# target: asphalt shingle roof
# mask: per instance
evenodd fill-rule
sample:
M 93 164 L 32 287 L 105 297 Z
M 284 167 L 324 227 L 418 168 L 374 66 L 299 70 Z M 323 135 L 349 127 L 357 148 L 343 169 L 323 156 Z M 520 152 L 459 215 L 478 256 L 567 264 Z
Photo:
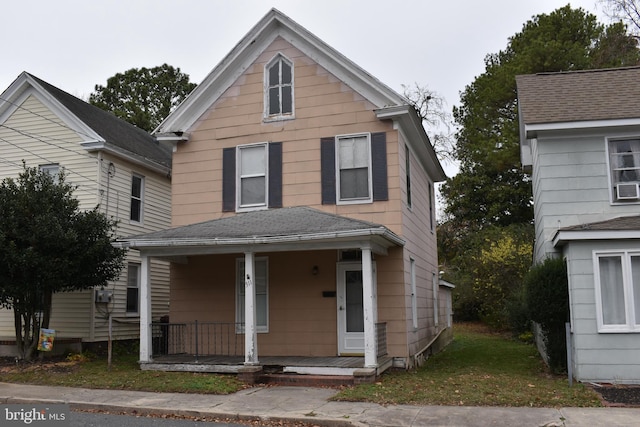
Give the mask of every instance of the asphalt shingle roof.
M 305 235 L 311 235 L 321 233 L 344 232 L 373 229 L 388 230 L 382 225 L 328 213 L 307 207 L 292 207 L 248 212 L 232 216 L 136 236 L 128 237 L 124 240 L 180 240 L 203 239 L 230 239 L 263 238 L 282 236 Z
M 157 140 L 147 132 L 121 119 L 110 113 L 92 105 L 30 74 L 28 74 L 70 111 L 102 137 L 109 144 L 167 167 L 171 167 L 171 150 L 159 144 Z
M 626 68 L 608 69 L 522 75 L 516 77 L 520 115 L 525 125 L 549 123 L 640 118 L 640 67 L 628 67 Z
M 620 217 L 609 220 L 589 223 L 566 227 L 559 229 L 562 231 L 636 231 L 640 230 L 640 215 L 635 216 L 630 216 Z

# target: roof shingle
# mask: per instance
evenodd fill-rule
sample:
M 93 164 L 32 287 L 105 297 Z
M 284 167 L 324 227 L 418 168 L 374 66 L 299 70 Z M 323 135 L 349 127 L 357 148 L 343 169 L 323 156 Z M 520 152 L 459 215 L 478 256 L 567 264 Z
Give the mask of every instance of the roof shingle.
M 640 66 L 623 68 L 535 74 L 517 76 L 518 104 L 521 119 L 525 125 L 551 123 L 640 118 Z

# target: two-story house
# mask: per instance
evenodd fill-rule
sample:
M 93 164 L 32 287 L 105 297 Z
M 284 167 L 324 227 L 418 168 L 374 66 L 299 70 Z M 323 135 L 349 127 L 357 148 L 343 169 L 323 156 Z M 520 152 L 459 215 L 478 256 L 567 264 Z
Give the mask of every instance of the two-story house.
M 517 76 L 522 164 L 530 169 L 532 178 L 536 235 L 534 257 L 536 262 L 551 256 L 562 256 L 567 262 L 570 305 L 570 346 L 572 350 L 570 366 L 576 379 L 587 382 L 640 383 L 640 67 Z
M 437 255 L 434 184 L 446 178 L 417 114 L 408 101 L 275 8 L 259 21 L 193 92 L 154 132 L 159 141 L 173 144 L 172 229 L 122 239 L 122 246 L 138 249 L 142 258 L 141 363 L 142 369 L 190 369 L 259 374 L 264 366 L 279 365 L 284 372 L 345 375 L 361 374 L 370 379 L 389 366 L 412 367 L 450 337 L 450 287 L 439 287 Z M 152 329 L 145 307 L 153 302 L 146 290 L 149 261 L 162 258 L 171 262 L 170 323 Z M 194 355 L 200 365 L 182 364 L 186 359 L 161 357 L 180 353 Z
M 117 235 L 129 235 L 163 229 L 170 225 L 170 189 L 171 151 L 163 147 L 148 133 L 43 81 L 24 71 L 0 96 L 0 179 L 17 176 L 23 169 L 23 162 L 30 167 L 38 167 L 55 175 L 63 168 L 66 173 L 66 181 L 78 187 L 73 194 L 79 201 L 81 209 L 92 209 L 98 205 L 101 212 L 118 221 Z M 141 264 L 137 251 L 129 251 L 120 278 L 103 289 L 54 294 L 50 327 L 56 331 L 54 350 L 63 352 L 106 342 L 109 338 L 109 320 L 111 324 L 112 340 L 139 339 L 140 289 Z M 167 261 L 154 260 L 150 267 L 151 286 L 154 297 L 153 318 L 157 320 L 168 313 L 169 270 Z M 13 354 L 16 346 L 13 311 L 2 309 L 0 313 L 0 334 L 3 354 Z

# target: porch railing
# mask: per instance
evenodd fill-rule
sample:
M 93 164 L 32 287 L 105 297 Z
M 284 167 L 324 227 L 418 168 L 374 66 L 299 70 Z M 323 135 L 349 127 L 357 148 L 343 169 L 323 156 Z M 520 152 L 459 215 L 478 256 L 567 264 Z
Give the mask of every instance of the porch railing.
M 196 360 L 201 356 L 244 356 L 244 335 L 236 332 L 243 331 L 244 323 L 195 322 L 173 323 L 153 322 L 152 327 L 153 345 L 152 352 L 153 356 L 165 356 L 177 355 L 194 356 Z M 377 357 L 387 356 L 387 323 L 376 323 Z
M 195 321 L 182 323 L 152 323 L 153 349 L 152 354 L 156 356 L 163 355 L 186 355 L 195 356 L 196 360 L 200 356 L 240 356 L 244 354 L 244 336 L 235 332 L 242 329 L 243 323 L 204 322 Z
M 388 354 L 387 347 L 387 326 L 386 321 L 382 323 L 376 323 L 376 328 L 377 350 L 377 357 L 385 356 Z

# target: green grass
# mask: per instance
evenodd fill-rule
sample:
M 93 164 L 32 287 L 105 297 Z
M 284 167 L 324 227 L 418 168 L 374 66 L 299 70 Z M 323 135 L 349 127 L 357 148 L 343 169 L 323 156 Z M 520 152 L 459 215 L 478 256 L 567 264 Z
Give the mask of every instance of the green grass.
M 138 359 L 136 354 L 114 355 L 111 369 L 108 369 L 106 358 L 93 358 L 73 357 L 74 361 L 54 363 L 50 362 L 27 364 L 9 371 L 5 369 L 0 377 L 1 381 L 34 384 L 105 389 L 132 390 L 160 392 L 172 392 L 218 394 L 229 394 L 241 390 L 244 386 L 235 376 L 200 373 L 145 371 L 139 370 Z
M 430 358 L 420 369 L 412 371 L 391 371 L 383 374 L 378 383 L 345 388 L 336 395 L 335 400 L 376 402 L 382 404 L 453 405 L 480 406 L 582 407 L 601 406 L 600 398 L 589 388 L 577 383 L 570 388 L 566 377 L 550 375 L 533 345 L 516 341 L 502 335 L 490 333 L 478 324 L 455 324 L 454 329 L 454 341 L 442 352 Z M 203 373 L 140 371 L 137 361 L 137 354 L 115 354 L 110 371 L 104 358 L 88 358 L 76 355 L 67 362 L 50 362 L 27 364 L 18 367 L 0 366 L 0 381 L 90 388 L 216 394 L 233 393 L 245 387 L 235 376 Z
M 570 388 L 566 377 L 550 375 L 533 345 L 515 341 L 498 334 L 491 334 L 478 325 L 456 324 L 454 328 L 454 341 L 442 352 L 428 359 L 422 367 L 414 371 L 394 371 L 384 374 L 378 383 L 357 386 L 345 389 L 336 396 L 334 400 L 376 402 L 382 404 L 455 405 L 480 406 L 580 407 L 601 406 L 600 400 L 595 392 L 581 384 L 575 384 Z

